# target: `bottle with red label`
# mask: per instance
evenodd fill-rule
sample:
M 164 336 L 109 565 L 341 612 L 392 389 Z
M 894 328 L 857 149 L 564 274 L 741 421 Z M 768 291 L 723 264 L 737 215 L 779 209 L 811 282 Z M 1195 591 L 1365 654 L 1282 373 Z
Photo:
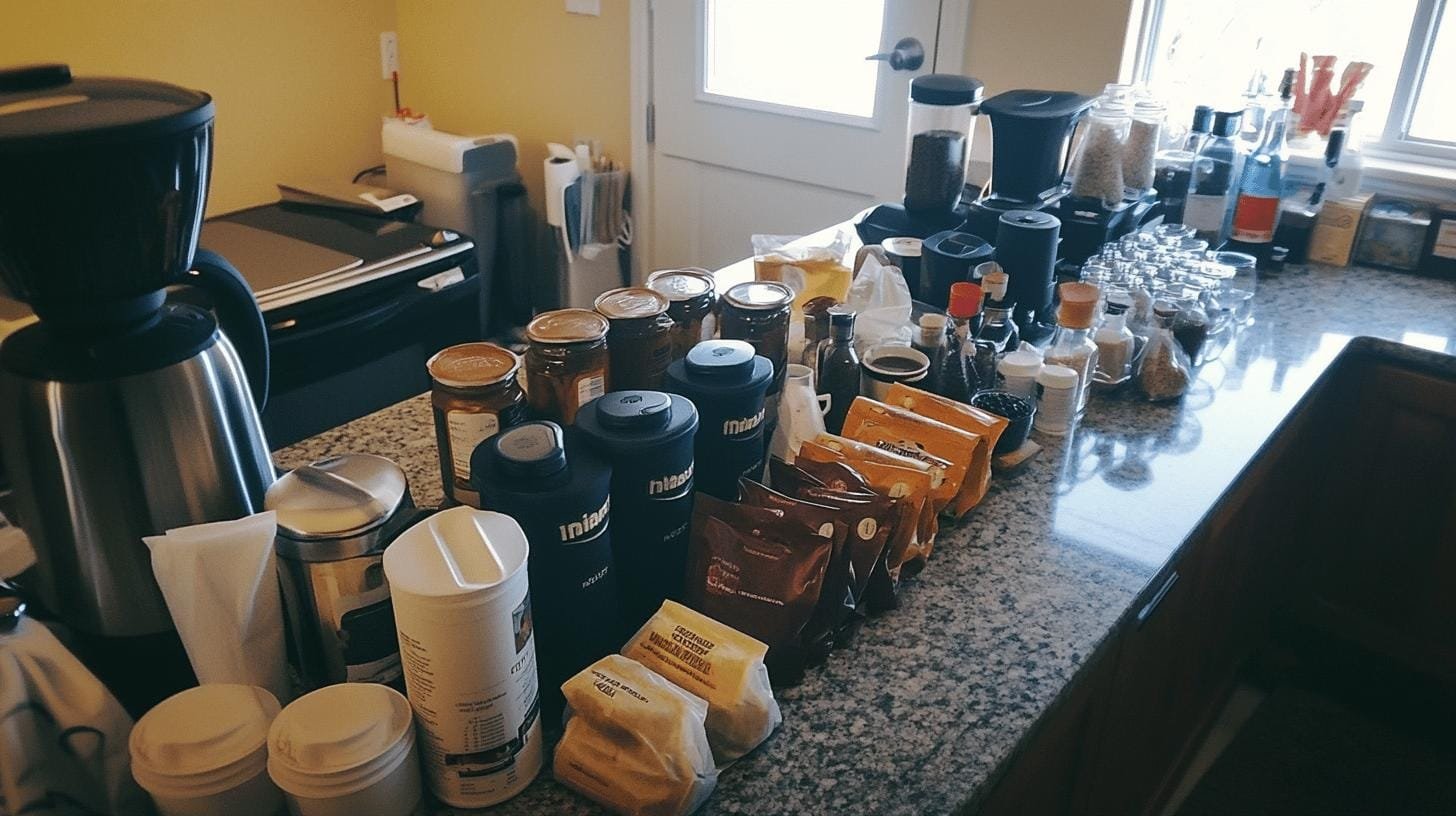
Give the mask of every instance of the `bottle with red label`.
M 1245 246 L 1261 258 L 1272 243 L 1277 225 L 1280 199 L 1288 155 L 1286 133 L 1289 122 L 1294 70 L 1285 71 L 1280 87 L 1281 106 L 1270 114 L 1260 144 L 1245 162 L 1233 219 L 1232 241 Z

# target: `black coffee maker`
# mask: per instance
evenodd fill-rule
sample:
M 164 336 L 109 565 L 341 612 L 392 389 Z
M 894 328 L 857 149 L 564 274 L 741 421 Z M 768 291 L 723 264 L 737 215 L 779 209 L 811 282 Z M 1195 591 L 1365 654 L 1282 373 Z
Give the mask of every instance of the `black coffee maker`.
M 992 171 L 988 190 L 970 205 L 965 230 L 994 241 L 1002 216 L 1008 212 L 1052 210 L 1065 194 L 1062 181 L 1069 153 L 1069 145 L 1076 126 L 1093 103 L 1093 98 L 1067 91 L 1011 90 L 983 100 L 979 111 L 990 119 L 992 146 Z

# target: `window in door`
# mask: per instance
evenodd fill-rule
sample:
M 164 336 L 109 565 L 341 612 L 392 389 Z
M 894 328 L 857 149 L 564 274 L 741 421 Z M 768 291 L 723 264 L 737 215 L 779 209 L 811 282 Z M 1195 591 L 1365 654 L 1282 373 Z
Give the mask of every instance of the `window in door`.
M 1252 82 L 1274 92 L 1283 69 L 1297 66 L 1300 52 L 1338 55 L 1340 71 L 1347 60 L 1365 60 L 1375 66 L 1357 96 L 1365 105 L 1355 122 L 1356 137 L 1387 152 L 1413 157 L 1456 160 L 1456 110 L 1445 99 L 1456 76 L 1456 25 L 1445 12 L 1454 0 L 1250 0 L 1151 0 L 1142 33 L 1138 75 L 1168 100 L 1171 112 L 1188 113 L 1198 104 L 1233 105 Z
M 702 92 L 716 100 L 763 109 L 785 108 L 860 119 L 873 118 L 875 111 L 878 63 L 864 59 L 880 50 L 885 0 L 706 0 L 703 16 Z

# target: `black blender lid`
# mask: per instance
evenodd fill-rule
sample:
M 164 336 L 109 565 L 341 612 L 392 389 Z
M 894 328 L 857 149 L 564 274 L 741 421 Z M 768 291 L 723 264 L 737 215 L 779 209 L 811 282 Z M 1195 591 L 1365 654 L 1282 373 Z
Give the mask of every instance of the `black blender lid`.
M 959 105 L 976 103 L 981 99 L 984 84 L 978 80 L 967 76 L 951 74 L 927 74 L 913 78 L 910 85 L 911 99 L 916 102 L 935 105 Z
M 750 378 L 754 372 L 756 352 L 753 346 L 743 340 L 708 340 L 696 344 L 686 355 L 685 362 L 686 370 L 694 375 L 709 376 L 731 380 L 740 380 Z
M 0 150 L 35 148 L 74 147 L 77 141 L 101 144 L 164 136 L 198 126 L 214 119 L 214 107 L 210 95 L 165 83 L 133 79 L 105 78 L 73 78 L 66 64 L 46 64 L 0 69 Z
M 1022 89 L 1003 92 L 982 102 L 980 111 L 994 116 L 1008 115 L 1025 119 L 1030 118 L 1035 119 L 1042 118 L 1055 119 L 1073 116 L 1088 108 L 1095 100 L 1091 97 L 1069 91 L 1050 91 Z
M 922 256 L 938 256 L 955 259 L 988 259 L 994 253 L 994 249 L 989 242 L 974 234 L 948 230 L 931 236 L 922 242 Z
M 538 421 L 521 424 L 501 432 L 489 440 L 499 471 L 503 476 L 529 479 L 550 476 L 562 471 L 567 465 L 562 427 L 551 421 Z
M 999 222 L 1022 230 L 1048 230 L 1060 227 L 1061 222 L 1057 217 L 1046 212 L 1035 210 L 1012 210 L 1001 215 Z

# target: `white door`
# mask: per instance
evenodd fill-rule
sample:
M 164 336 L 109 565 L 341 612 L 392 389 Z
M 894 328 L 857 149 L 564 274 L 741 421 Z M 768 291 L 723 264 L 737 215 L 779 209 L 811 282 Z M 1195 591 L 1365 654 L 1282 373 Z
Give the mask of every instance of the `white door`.
M 960 74 L 966 0 L 657 0 L 651 3 L 651 90 L 655 128 L 651 157 L 651 224 L 644 258 L 648 269 L 692 265 L 717 268 L 751 254 L 750 236 L 755 233 L 804 234 L 846 219 L 874 203 L 899 200 L 903 194 L 904 137 L 909 81 L 913 76 L 937 70 Z M 923 60 L 915 69 L 865 57 L 890 52 L 905 38 L 915 38 L 924 50 Z M 942 27 L 942 3 L 957 24 Z

